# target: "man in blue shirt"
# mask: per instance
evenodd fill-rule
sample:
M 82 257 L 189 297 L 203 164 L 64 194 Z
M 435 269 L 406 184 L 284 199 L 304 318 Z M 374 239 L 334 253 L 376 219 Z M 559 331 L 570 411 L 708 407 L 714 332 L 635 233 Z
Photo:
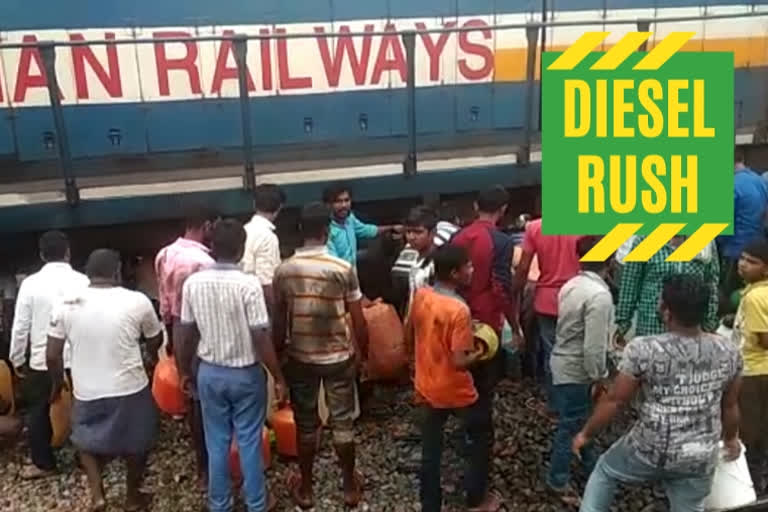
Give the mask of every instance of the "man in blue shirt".
M 768 206 L 768 184 L 761 176 L 745 165 L 744 152 L 738 147 L 735 152 L 734 199 L 734 235 L 719 237 L 720 254 L 723 260 L 724 292 L 729 295 L 733 291 L 740 287 L 736 266 L 741 253 L 744 246 L 758 236 L 763 236 L 765 232 L 766 210 Z
M 350 187 L 342 183 L 335 183 L 325 189 L 323 193 L 323 199 L 329 206 L 331 210 L 331 219 L 327 246 L 330 254 L 346 261 L 356 267 L 358 239 L 370 239 L 382 234 L 394 231 L 401 232 L 403 226 L 395 225 L 379 226 L 362 222 L 354 214 L 351 209 Z

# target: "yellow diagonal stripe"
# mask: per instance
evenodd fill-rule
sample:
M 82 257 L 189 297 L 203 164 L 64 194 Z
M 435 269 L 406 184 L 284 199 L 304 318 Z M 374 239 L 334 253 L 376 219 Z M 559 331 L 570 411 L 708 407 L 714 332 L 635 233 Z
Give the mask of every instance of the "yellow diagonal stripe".
M 674 236 L 683 228 L 685 224 L 677 223 L 667 223 L 660 225 L 640 242 L 625 258 L 624 262 L 643 262 L 647 261 L 655 254 Z
M 622 39 L 602 56 L 596 63 L 592 65 L 590 69 L 595 70 L 614 70 L 624 62 L 631 54 L 637 50 L 639 46 L 647 40 L 651 34 L 650 32 L 629 32 Z
M 634 66 L 633 70 L 654 70 L 658 69 L 670 58 L 690 39 L 695 35 L 695 32 L 672 32 L 660 42 L 642 59 Z
M 549 65 L 548 70 L 569 70 L 574 68 L 608 36 L 609 32 L 585 32 L 579 39 L 565 50 L 553 63 Z
M 581 261 L 604 261 L 607 259 L 643 225 L 641 224 L 623 223 L 617 225 L 607 234 L 586 254 L 581 259 Z
M 714 223 L 712 224 L 704 224 L 685 240 L 667 259 L 667 261 L 674 262 L 685 262 L 690 261 L 698 254 L 729 225 L 726 223 Z

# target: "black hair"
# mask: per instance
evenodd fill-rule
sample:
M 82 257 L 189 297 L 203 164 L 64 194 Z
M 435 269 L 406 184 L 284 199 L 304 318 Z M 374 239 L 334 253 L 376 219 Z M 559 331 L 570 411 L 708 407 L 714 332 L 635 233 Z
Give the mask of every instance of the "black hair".
M 662 292 L 662 303 L 678 323 L 685 327 L 696 327 L 702 325 L 707 316 L 710 298 L 710 285 L 697 276 L 690 274 L 673 274 L 664 280 Z
M 323 191 L 322 198 L 325 203 L 331 203 L 335 201 L 337 197 L 345 192 L 351 193 L 351 188 L 347 183 L 343 182 L 336 182 L 327 186 Z
M 742 252 L 751 256 L 767 264 L 768 264 L 768 240 L 764 237 L 760 237 L 751 241 L 743 248 Z
M 470 261 L 469 255 L 466 249 L 463 247 L 450 244 L 444 244 L 433 252 L 432 257 L 434 264 L 436 277 L 441 280 L 446 281 L 451 279 L 451 273 L 458 270 Z
M 500 210 L 503 206 L 507 205 L 510 199 L 509 194 L 503 186 L 498 185 L 480 192 L 477 201 L 479 211 L 486 213 L 495 213 Z
M 437 213 L 431 208 L 422 205 L 414 207 L 410 210 L 404 222 L 404 226 L 417 227 L 423 227 L 430 231 L 436 227 L 438 220 Z
M 39 249 L 41 257 L 47 262 L 55 262 L 64 260 L 70 247 L 67 235 L 63 232 L 54 230 L 46 232 L 39 238 Z
M 454 203 L 442 203 L 438 209 L 438 221 L 445 221 L 455 223 L 458 216 L 459 218 L 458 209 Z
M 301 230 L 305 238 L 318 238 L 322 237 L 328 228 L 329 222 L 330 212 L 327 206 L 320 202 L 311 202 L 303 207 L 301 213 Z
M 283 190 L 276 184 L 259 184 L 254 191 L 254 203 L 256 211 L 259 211 L 267 213 L 275 213 L 286 203 L 286 196 Z
M 217 259 L 222 259 L 232 261 L 239 259 L 245 244 L 246 237 L 246 233 L 242 223 L 235 219 L 221 219 L 214 224 L 211 238 L 212 244 L 212 249 Z
M 199 229 L 203 227 L 207 222 L 211 222 L 215 220 L 217 216 L 210 208 L 206 207 L 197 206 L 188 208 L 185 216 L 184 217 L 184 230 L 190 230 Z
M 96 278 L 109 279 L 114 277 L 118 274 L 121 264 L 121 258 L 120 253 L 114 250 L 105 248 L 101 248 L 93 251 L 88 257 L 85 269 L 87 276 L 91 279 Z
M 576 250 L 579 259 L 583 258 L 587 253 L 599 243 L 602 238 L 601 236 L 584 236 L 577 241 Z M 587 271 L 598 272 L 602 271 L 610 266 L 613 255 L 611 255 L 603 261 L 590 262 L 584 261 L 580 263 L 581 268 Z
M 734 150 L 734 163 L 742 163 L 742 164 L 746 162 L 745 155 L 745 150 L 742 148 L 737 146 Z

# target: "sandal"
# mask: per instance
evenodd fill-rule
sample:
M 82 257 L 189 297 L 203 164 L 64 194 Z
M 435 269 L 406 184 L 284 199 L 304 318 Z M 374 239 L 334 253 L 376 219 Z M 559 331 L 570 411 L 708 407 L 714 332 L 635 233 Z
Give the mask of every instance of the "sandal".
M 354 480 L 355 490 L 350 493 L 345 490 L 344 495 L 344 502 L 347 507 L 352 508 L 357 507 L 362 499 L 364 480 L 364 478 L 362 474 L 359 470 L 355 470 L 353 478 Z
M 314 507 L 314 501 L 312 495 L 308 498 L 300 496 L 300 488 L 302 484 L 302 479 L 300 475 L 296 473 L 294 473 L 289 476 L 288 486 L 289 486 L 291 496 L 293 500 L 301 509 L 306 510 Z
M 493 492 L 489 492 L 483 502 L 479 506 L 475 507 L 467 508 L 468 512 L 498 512 L 501 508 L 503 504 L 503 500 L 500 496 Z
M 50 477 L 56 475 L 56 470 L 50 470 L 42 469 L 32 464 L 28 464 L 20 473 L 19 476 L 24 480 L 33 480 Z

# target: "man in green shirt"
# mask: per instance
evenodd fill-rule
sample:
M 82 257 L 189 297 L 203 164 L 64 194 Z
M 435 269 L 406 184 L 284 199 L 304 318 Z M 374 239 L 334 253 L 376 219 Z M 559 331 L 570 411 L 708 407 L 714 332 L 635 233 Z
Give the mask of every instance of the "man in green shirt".
M 617 334 L 621 345 L 632 324 L 633 317 L 637 314 L 635 336 L 657 335 L 664 332 L 664 325 L 658 314 L 659 302 L 664 281 L 669 276 L 675 274 L 692 274 L 703 280 L 709 287 L 710 292 L 707 315 L 702 327 L 705 331 L 714 332 L 718 326 L 717 314 L 719 302 L 717 285 L 719 276 L 719 264 L 717 250 L 714 244 L 710 244 L 689 262 L 673 262 L 667 261 L 668 256 L 680 246 L 685 239 L 685 236 L 675 236 L 646 262 L 625 262 L 621 274 L 619 297 L 616 313 Z M 638 237 L 632 247 L 632 250 L 643 241 L 645 237 Z

